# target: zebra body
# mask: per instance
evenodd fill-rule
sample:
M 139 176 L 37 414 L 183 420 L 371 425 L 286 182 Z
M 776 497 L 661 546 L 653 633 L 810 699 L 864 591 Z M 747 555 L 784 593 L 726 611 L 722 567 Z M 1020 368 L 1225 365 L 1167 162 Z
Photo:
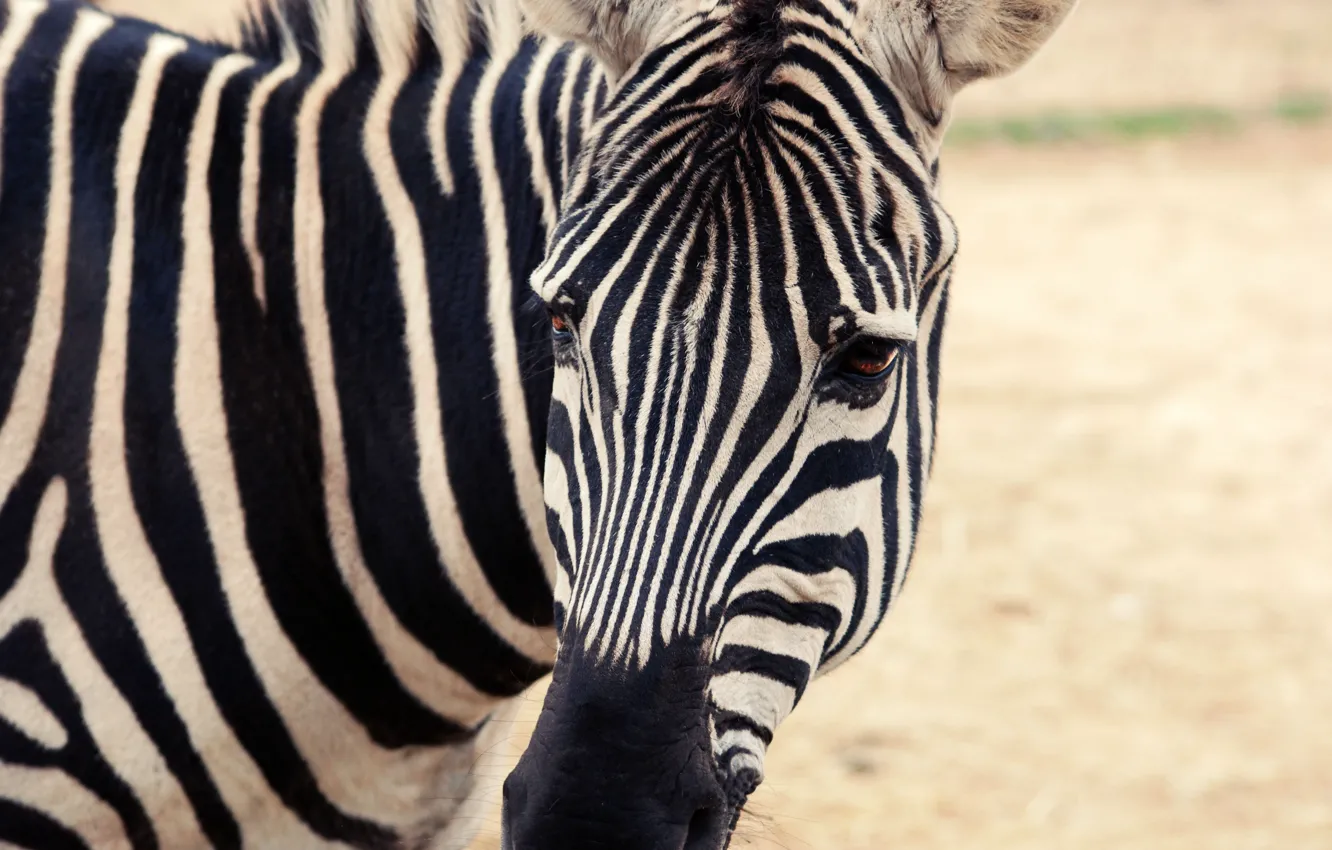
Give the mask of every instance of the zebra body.
M 544 442 L 550 351 L 545 319 L 528 308 L 527 274 L 541 257 L 556 200 L 603 78 L 581 51 L 518 37 L 457 61 L 411 27 L 417 48 L 384 43 L 382 60 L 337 53 L 367 45 L 320 44 L 317 54 L 294 45 L 345 34 L 273 19 L 277 36 L 246 51 L 198 43 L 77 5 L 14 0 L 0 32 L 3 147 L 0 199 L 0 675 L 0 840 L 27 846 L 139 847 L 389 845 L 439 832 L 469 794 L 478 728 L 492 711 L 548 669 L 554 653 L 549 580 L 555 566 L 545 529 L 537 462 Z

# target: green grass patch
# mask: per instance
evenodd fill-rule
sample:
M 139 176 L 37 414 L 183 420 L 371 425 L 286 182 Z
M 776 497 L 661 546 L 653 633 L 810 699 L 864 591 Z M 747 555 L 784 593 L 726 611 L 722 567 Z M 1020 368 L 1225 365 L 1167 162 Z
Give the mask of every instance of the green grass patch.
M 1271 109 L 1271 118 L 1290 123 L 1312 123 L 1332 118 L 1332 95 L 1320 93 L 1291 94 L 1279 100 Z
M 1096 113 L 1055 112 L 1037 116 L 956 121 L 947 133 L 946 142 L 949 146 L 970 146 L 989 143 L 1025 145 L 1066 142 L 1131 140 L 1192 135 L 1233 133 L 1253 124 L 1276 122 L 1295 124 L 1311 124 L 1332 118 L 1332 94 L 1312 92 L 1287 95 L 1264 109 L 1240 110 L 1209 106 L 1180 106 L 1149 110 Z

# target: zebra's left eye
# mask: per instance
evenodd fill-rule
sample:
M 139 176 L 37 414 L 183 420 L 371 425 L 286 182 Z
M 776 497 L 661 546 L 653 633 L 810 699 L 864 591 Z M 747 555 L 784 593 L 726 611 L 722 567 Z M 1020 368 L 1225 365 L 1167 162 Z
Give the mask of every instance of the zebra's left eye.
M 890 370 L 897 358 L 900 346 L 895 341 L 879 339 L 867 339 L 854 342 L 843 354 L 838 364 L 839 371 L 844 375 L 859 380 L 872 380 L 885 376 Z
M 553 311 L 550 316 L 552 331 L 552 335 L 555 342 L 560 343 L 564 342 L 572 338 L 572 331 L 566 319 Z

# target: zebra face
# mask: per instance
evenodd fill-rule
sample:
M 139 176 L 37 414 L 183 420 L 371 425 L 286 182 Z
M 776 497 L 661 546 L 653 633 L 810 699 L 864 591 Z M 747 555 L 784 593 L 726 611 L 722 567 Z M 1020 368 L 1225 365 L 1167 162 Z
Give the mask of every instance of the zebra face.
M 934 155 L 939 123 L 891 82 L 853 32 L 850 9 L 760 3 L 712 9 L 681 21 L 624 74 L 581 150 L 545 260 L 532 279 L 550 314 L 556 365 L 545 477 L 549 530 L 561 563 L 555 594 L 561 645 L 553 680 L 532 744 L 506 787 L 506 830 L 515 850 L 581 846 L 712 848 L 724 846 L 742 802 L 762 778 L 765 749 L 812 679 L 850 657 L 871 636 L 906 575 L 933 448 L 940 341 L 956 239 L 935 195 Z

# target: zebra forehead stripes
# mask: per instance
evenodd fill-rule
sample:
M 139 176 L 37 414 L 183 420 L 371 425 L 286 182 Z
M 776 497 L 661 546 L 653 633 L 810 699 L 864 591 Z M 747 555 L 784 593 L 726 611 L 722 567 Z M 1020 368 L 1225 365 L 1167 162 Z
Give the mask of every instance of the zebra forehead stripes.
M 623 493 L 655 489 L 679 472 L 663 454 L 646 471 L 645 434 L 671 422 L 693 428 L 698 422 L 652 406 L 700 404 L 710 425 L 723 395 L 747 384 L 761 393 L 762 379 L 774 372 L 809 371 L 828 348 L 861 334 L 909 342 L 917 336 L 918 281 L 946 266 L 953 249 L 952 230 L 930 196 L 930 175 L 891 115 L 897 104 L 881 84 L 871 100 L 849 99 L 845 80 L 854 75 L 867 89 L 876 79 L 850 52 L 808 50 L 830 23 L 795 8 L 796 24 L 777 37 L 796 46 L 795 59 L 781 55 L 770 67 L 762 103 L 737 111 L 726 63 L 698 57 L 689 35 L 672 46 L 647 81 L 630 80 L 609 104 L 607 126 L 618 128 L 605 148 L 593 144 L 584 154 L 580 168 L 595 174 L 584 197 L 566 198 L 568 227 L 558 228 L 547 261 L 534 277 L 533 286 L 560 310 L 576 317 L 587 367 L 586 402 L 590 411 L 611 411 L 612 431 L 628 419 L 637 433 L 616 455 L 628 466 L 617 485 Z M 713 364 L 708 383 L 689 392 L 669 388 L 703 374 L 696 365 L 701 348 Z M 600 559 L 622 531 L 598 535 L 598 548 L 579 556 Z M 639 95 L 659 78 L 675 81 L 650 99 Z M 747 340 L 731 338 L 746 316 L 753 320 Z M 603 463 L 615 464 L 602 440 L 597 447 Z M 717 27 L 706 17 L 693 36 Z M 736 414 L 730 430 L 743 429 L 744 415 Z M 713 75 L 712 89 L 693 81 Z M 792 413 L 791 427 L 804 421 Z

